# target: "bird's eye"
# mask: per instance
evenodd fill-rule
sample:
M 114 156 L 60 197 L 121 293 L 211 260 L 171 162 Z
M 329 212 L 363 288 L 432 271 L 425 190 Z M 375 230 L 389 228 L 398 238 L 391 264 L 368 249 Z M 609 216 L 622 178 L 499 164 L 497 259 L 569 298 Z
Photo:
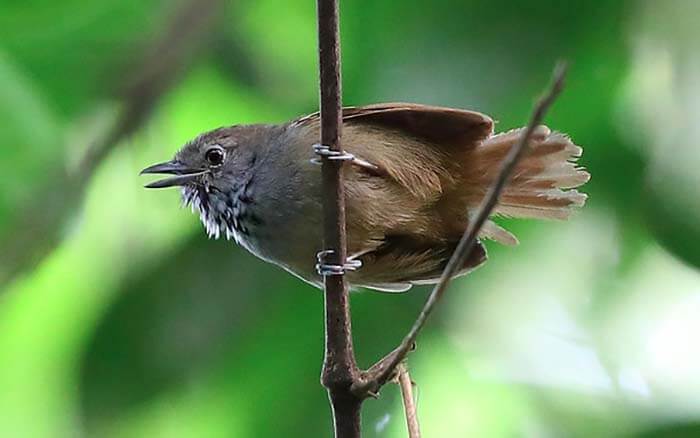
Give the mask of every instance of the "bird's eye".
M 224 151 L 222 147 L 218 146 L 214 146 L 206 151 L 205 156 L 208 163 L 213 166 L 218 166 L 222 164 L 224 160 Z

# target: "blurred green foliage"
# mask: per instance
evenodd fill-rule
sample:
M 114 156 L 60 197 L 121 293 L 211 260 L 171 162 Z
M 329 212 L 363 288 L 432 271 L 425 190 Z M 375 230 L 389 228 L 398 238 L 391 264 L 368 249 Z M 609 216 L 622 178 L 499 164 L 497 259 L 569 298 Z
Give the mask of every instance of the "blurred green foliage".
M 55 232 L 61 240 L 3 282 L 0 301 L 0 437 L 120 437 L 329 436 L 330 424 L 326 396 L 318 381 L 322 355 L 322 296 L 315 290 L 225 241 L 207 241 L 195 217 L 180 208 L 177 193 L 143 191 L 138 169 L 166 158 L 197 133 L 226 124 L 285 120 L 317 109 L 315 6 L 311 1 L 256 0 L 223 3 L 194 58 L 179 66 L 183 72 L 134 134 L 120 140 L 87 182 L 79 207 L 60 201 L 76 188 L 63 180 L 123 107 L 123 86 L 138 73 L 146 47 L 168 29 L 180 6 L 166 1 L 84 0 L 12 2 L 0 4 L 0 173 L 0 239 L 6 249 L 26 246 Z M 557 58 L 572 61 L 567 89 L 548 117 L 547 124 L 570 134 L 586 150 L 582 161 L 592 172 L 589 204 L 576 219 L 563 224 L 504 221 L 523 241 L 516 249 L 490 246 L 491 262 L 471 276 L 456 282 L 437 316 L 422 337 L 410 363 L 418 388 L 418 408 L 425 436 L 698 436 L 700 298 L 700 209 L 699 169 L 700 55 L 696 47 L 700 9 L 695 1 L 612 1 L 407 0 L 402 2 L 341 1 L 344 98 L 347 105 L 401 100 L 473 108 L 493 115 L 501 131 L 523 125 Z M 389 350 L 408 327 L 427 293 L 422 288 L 406 295 L 354 294 L 352 300 L 358 358 L 364 367 Z M 365 405 L 365 436 L 405 436 L 397 390 L 391 386 Z M 25 218 L 41 217 L 51 200 L 58 200 L 61 219 L 37 227 Z

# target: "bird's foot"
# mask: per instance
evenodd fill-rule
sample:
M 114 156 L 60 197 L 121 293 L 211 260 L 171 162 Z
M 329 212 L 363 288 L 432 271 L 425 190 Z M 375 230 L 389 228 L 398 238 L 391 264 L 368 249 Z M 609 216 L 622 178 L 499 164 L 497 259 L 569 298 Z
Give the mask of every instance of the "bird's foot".
M 311 158 L 311 162 L 315 164 L 322 164 L 322 158 L 320 157 L 325 157 L 330 160 L 335 161 L 352 161 L 356 159 L 354 155 L 343 151 L 339 151 L 331 150 L 329 146 L 320 144 L 315 144 L 312 146 L 315 154 L 320 156 L 312 159 Z
M 315 164 L 322 164 L 322 157 L 325 157 L 330 160 L 335 161 L 348 161 L 352 164 L 364 169 L 369 172 L 376 174 L 380 170 L 378 166 L 356 157 L 352 154 L 344 151 L 337 151 L 331 150 L 329 146 L 320 144 L 314 144 L 313 147 L 314 153 L 320 156 L 309 160 Z
M 361 260 L 349 258 L 347 259 L 345 264 L 336 264 L 328 263 L 327 259 L 330 255 L 334 254 L 334 250 L 322 250 L 317 255 L 317 259 L 316 270 L 320 276 L 343 275 L 349 271 L 355 271 L 362 266 Z

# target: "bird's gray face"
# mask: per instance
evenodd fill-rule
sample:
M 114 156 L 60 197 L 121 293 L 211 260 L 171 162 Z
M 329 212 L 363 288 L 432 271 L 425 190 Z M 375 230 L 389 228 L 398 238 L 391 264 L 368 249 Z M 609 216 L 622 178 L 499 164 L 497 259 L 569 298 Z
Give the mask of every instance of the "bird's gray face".
M 151 188 L 163 188 L 177 186 L 184 187 L 193 186 L 212 187 L 224 191 L 236 182 L 237 173 L 246 170 L 241 168 L 241 149 L 238 144 L 238 126 L 229 128 L 222 128 L 206 133 L 187 143 L 175 156 L 173 160 L 153 165 L 142 170 L 140 174 L 159 174 L 174 175 L 148 184 L 144 187 Z
M 242 127 L 232 127 L 219 129 L 202 135 L 185 145 L 175 156 L 173 160 L 153 165 L 142 170 L 140 174 L 158 174 L 173 175 L 144 185 L 149 188 L 181 187 L 183 202 L 198 211 L 209 235 L 215 237 L 223 235 L 231 239 L 244 230 L 239 222 L 240 199 L 250 178 L 251 170 L 256 158 L 254 151 L 249 148 L 238 147 Z

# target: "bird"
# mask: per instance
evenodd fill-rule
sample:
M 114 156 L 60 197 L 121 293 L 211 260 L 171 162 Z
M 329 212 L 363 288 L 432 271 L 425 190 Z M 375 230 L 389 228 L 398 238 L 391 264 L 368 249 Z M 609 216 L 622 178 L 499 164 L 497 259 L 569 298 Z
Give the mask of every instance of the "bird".
M 342 147 L 347 159 L 342 168 L 346 207 L 348 266 L 347 279 L 352 288 L 367 288 L 385 292 L 404 292 L 414 285 L 436 283 L 456 246 L 499 171 L 502 160 L 524 131 L 524 127 L 494 134 L 494 120 L 477 111 L 409 103 L 386 103 L 342 108 Z M 209 237 L 231 239 L 256 256 L 280 267 L 311 284 L 322 288 L 323 278 L 316 268 L 318 254 L 323 254 L 322 183 L 318 154 L 329 150 L 318 144 L 321 124 L 319 112 L 279 124 L 234 125 L 211 130 L 186 143 L 171 160 L 144 168 L 141 173 L 171 175 L 145 185 L 149 188 L 180 187 L 183 202 L 198 214 Z M 588 181 L 591 175 L 576 162 L 583 152 L 568 136 L 541 125 L 535 128 L 523 156 L 500 196 L 492 216 L 539 219 L 568 219 L 575 209 L 583 206 L 588 196 L 575 189 Z M 517 238 L 490 218 L 480 230 L 477 243 L 456 276 L 466 274 L 484 263 L 488 257 L 482 240 L 492 240 L 505 245 L 517 245 Z

